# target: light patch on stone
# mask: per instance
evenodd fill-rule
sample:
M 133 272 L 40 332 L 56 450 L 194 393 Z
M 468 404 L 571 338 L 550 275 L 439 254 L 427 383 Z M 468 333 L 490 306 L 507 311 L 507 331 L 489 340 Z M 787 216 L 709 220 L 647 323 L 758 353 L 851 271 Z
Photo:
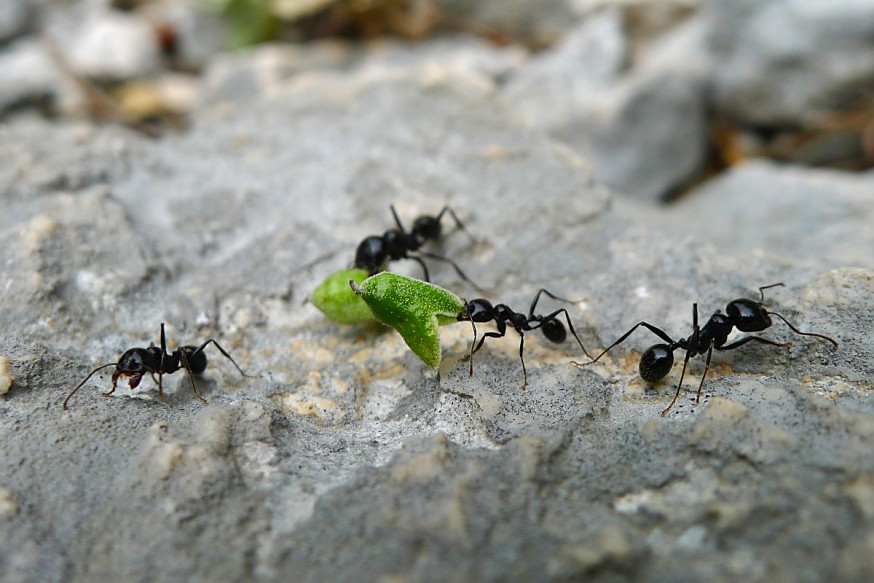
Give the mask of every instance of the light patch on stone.
M 702 443 L 706 440 L 722 435 L 727 428 L 732 426 L 747 418 L 749 414 L 748 409 L 742 404 L 723 397 L 713 397 L 697 419 L 690 435 L 690 443 Z
M 704 421 L 715 421 L 719 422 L 740 420 L 748 416 L 748 409 L 742 404 L 723 397 L 716 397 L 712 398 L 699 418 Z
M 716 517 L 718 530 L 723 530 L 739 526 L 745 522 L 754 508 L 753 504 L 745 502 L 729 502 L 718 500 L 707 506 L 708 514 Z
M 78 289 L 86 293 L 94 294 L 101 293 L 104 287 L 104 279 L 92 272 L 87 270 L 80 270 L 75 277 L 75 282 Z
M 297 415 L 302 416 L 314 416 L 323 420 L 331 420 L 342 417 L 345 415 L 336 402 L 330 399 L 316 396 L 305 392 L 296 392 L 286 394 L 283 399 L 283 407 Z
M 614 500 L 613 506 L 616 511 L 625 514 L 633 514 L 639 512 L 644 507 L 648 505 L 651 499 L 651 493 L 647 490 L 636 493 L 630 493 L 622 496 Z
M 705 546 L 708 532 L 705 527 L 698 525 L 691 527 L 685 531 L 678 537 L 675 545 L 677 549 L 692 551 L 701 551 Z
M 168 443 L 163 443 L 153 448 L 150 454 L 153 467 L 156 472 L 156 478 L 164 480 L 168 479 L 174 469 L 180 462 L 183 458 L 184 454 L 183 446 L 179 443 L 173 442 Z
M 639 428 L 639 433 L 646 441 L 651 443 L 659 438 L 664 424 L 657 419 L 649 419 L 642 423 Z
M 618 525 L 608 525 L 586 540 L 584 544 L 563 546 L 562 554 L 579 569 L 590 571 L 607 562 L 617 562 L 621 563 L 629 559 L 633 553 L 633 546 L 627 535 Z
M 476 393 L 475 398 L 481 409 L 481 416 L 484 421 L 490 420 L 496 417 L 504 408 L 504 401 L 497 395 L 487 391 L 480 391 Z
M 447 450 L 448 438 L 442 432 L 435 434 L 433 441 L 433 448 L 429 451 L 414 457 L 406 463 L 397 466 L 392 469 L 392 478 L 399 482 L 406 482 L 425 483 L 443 474 L 448 454 Z
M 857 477 L 843 488 L 845 494 L 849 496 L 860 512 L 868 520 L 874 518 L 874 474 L 865 474 Z
M 9 361 L 7 357 L 0 357 L 0 395 L 4 395 L 9 392 L 10 389 L 14 380 L 10 373 Z
M 10 490 L 4 487 L 0 487 L 0 520 L 6 520 L 17 514 L 18 510 L 18 507 L 14 499 Z
M 37 215 L 28 222 L 24 227 L 23 237 L 25 242 L 31 250 L 35 251 L 39 249 L 45 239 L 49 237 L 60 227 L 60 223 L 53 219 L 45 215 Z
M 396 408 L 401 399 L 411 394 L 410 390 L 405 384 L 395 380 L 380 379 L 372 381 L 368 385 L 367 397 L 364 403 L 364 415 L 368 418 L 372 418 L 383 420 L 387 418 Z

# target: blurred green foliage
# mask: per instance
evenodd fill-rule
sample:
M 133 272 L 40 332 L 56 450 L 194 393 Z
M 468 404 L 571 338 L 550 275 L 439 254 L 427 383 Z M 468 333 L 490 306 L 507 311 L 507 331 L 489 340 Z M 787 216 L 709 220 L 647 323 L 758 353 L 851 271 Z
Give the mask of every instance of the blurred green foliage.
M 271 0 L 202 0 L 206 6 L 220 13 L 225 19 L 228 24 L 228 33 L 227 42 L 230 47 L 236 49 L 271 40 L 275 38 L 280 26 L 280 20 L 273 10 L 273 4 Z

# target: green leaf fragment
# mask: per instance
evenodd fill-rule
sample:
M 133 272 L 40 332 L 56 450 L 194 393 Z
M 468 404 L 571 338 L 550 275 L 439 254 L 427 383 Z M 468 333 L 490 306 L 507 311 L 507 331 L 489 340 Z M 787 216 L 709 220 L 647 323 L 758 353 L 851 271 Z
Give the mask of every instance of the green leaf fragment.
M 430 367 L 437 368 L 441 360 L 441 347 L 438 326 L 456 322 L 458 314 L 463 311 L 463 302 L 458 296 L 436 285 L 390 272 L 383 272 L 368 278 L 353 288 L 369 307 L 376 319 L 393 328 L 400 334 L 410 349 Z
M 349 288 L 349 280 L 360 284 L 370 275 L 367 270 L 355 268 L 338 271 L 327 278 L 311 293 L 310 300 L 313 305 L 321 311 L 331 320 L 340 324 L 355 324 L 374 319 L 373 314 L 365 302 Z

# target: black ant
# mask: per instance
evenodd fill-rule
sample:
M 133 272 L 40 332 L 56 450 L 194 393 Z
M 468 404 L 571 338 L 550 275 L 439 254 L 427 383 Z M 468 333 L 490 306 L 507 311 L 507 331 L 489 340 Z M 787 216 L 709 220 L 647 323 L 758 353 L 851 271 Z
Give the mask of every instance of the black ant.
M 505 304 L 492 305 L 488 300 L 481 298 L 470 300 L 464 300 L 464 311 L 457 317 L 457 321 L 471 321 L 474 335 L 470 353 L 467 357 L 470 361 L 470 376 L 473 376 L 473 355 L 481 348 L 487 337 L 499 338 L 505 336 L 508 323 L 520 336 L 519 354 L 523 369 L 524 381 L 523 388 L 528 385 L 527 370 L 524 361 L 524 332 L 539 329 L 547 339 L 555 343 L 563 343 L 568 335 L 564 325 L 557 317 L 563 312 L 569 329 L 587 357 L 591 358 L 575 331 L 567 310 L 563 307 L 545 316 L 533 314 L 542 292 L 556 300 L 569 303 L 576 303 L 554 295 L 547 290 L 539 289 L 531 304 L 527 315 L 514 311 Z M 477 332 L 475 323 L 495 321 L 497 332 L 485 332 L 477 345 Z
M 693 303 L 693 333 L 688 337 L 674 341 L 662 330 L 644 321 L 638 323 L 589 363 L 572 363 L 581 366 L 594 363 L 610 350 L 624 341 L 640 326 L 647 328 L 667 343 L 653 345 L 642 354 L 639 364 L 639 375 L 646 381 L 653 383 L 663 379 L 670 371 L 674 362 L 673 352 L 678 349 L 686 350 L 682 371 L 675 395 L 668 407 L 661 412 L 663 416 L 673 407 L 679 395 L 687 364 L 691 357 L 708 353 L 696 396 L 696 403 L 700 402 L 703 383 L 709 367 L 713 350 L 724 351 L 736 349 L 752 341 L 780 347 L 790 346 L 792 342 L 780 343 L 757 336 L 746 336 L 726 345 L 728 337 L 734 327 L 743 332 L 760 332 L 772 326 L 771 316 L 777 316 L 796 334 L 816 337 L 832 343 L 837 350 L 839 344 L 829 336 L 800 331 L 781 315 L 767 310 L 763 305 L 765 289 L 784 285 L 782 282 L 759 287 L 760 301 L 743 298 L 735 299 L 726 305 L 726 314 L 716 311 L 702 328 L 698 324 L 697 303 Z
M 101 396 L 107 397 L 115 392 L 119 377 L 130 376 L 129 386 L 132 390 L 137 387 L 145 374 L 149 374 L 158 386 L 159 399 L 163 399 L 162 380 L 163 374 L 171 374 L 183 367 L 188 374 L 194 393 L 200 401 L 207 403 L 196 388 L 193 375 L 204 373 L 208 360 L 204 349 L 210 343 L 214 344 L 223 355 L 230 360 L 243 376 L 247 376 L 230 355 L 213 339 L 208 339 L 198 347 L 190 346 L 179 347 L 172 353 L 167 353 L 164 323 L 161 323 L 160 347 L 156 347 L 152 342 L 148 348 L 137 347 L 127 350 L 116 363 L 111 363 L 95 368 L 64 400 L 62 409 L 67 410 L 70 398 L 98 371 L 111 366 L 117 367 L 112 376 L 112 389 Z
M 382 236 L 376 235 L 366 237 L 358 246 L 355 257 L 354 267 L 369 270 L 371 275 L 383 269 L 386 262 L 390 260 L 411 259 L 419 263 L 423 270 L 425 281 L 430 281 L 429 271 L 422 257 L 447 262 L 452 266 L 461 278 L 479 289 L 466 275 L 454 261 L 446 257 L 421 250 L 421 246 L 427 241 L 438 239 L 442 232 L 441 219 L 448 211 L 460 231 L 464 231 L 475 243 L 475 239 L 459 219 L 451 207 L 446 206 L 435 216 L 426 215 L 420 216 L 414 220 L 411 233 L 405 230 L 393 205 L 389 205 L 397 227 L 387 230 Z

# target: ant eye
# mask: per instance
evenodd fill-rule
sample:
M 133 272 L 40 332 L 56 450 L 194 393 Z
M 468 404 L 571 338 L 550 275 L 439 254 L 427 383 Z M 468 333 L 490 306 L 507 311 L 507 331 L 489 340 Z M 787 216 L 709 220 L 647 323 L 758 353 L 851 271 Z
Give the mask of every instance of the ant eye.
M 410 349 L 430 367 L 437 368 L 441 359 L 441 350 L 438 326 L 456 322 L 464 307 L 462 300 L 450 292 L 433 284 L 390 272 L 382 272 L 366 279 L 358 286 L 352 280 L 348 284 L 369 307 L 374 317 L 381 322 L 395 329 L 402 337 Z
M 666 376 L 670 371 L 674 362 L 674 358 L 673 353 L 668 345 L 662 344 L 657 344 L 647 349 L 641 357 L 639 365 L 639 371 L 641 378 L 649 382 L 657 382 Z
M 338 271 L 327 278 L 312 292 L 310 299 L 314 306 L 321 311 L 331 320 L 340 324 L 355 324 L 373 319 L 373 314 L 365 303 L 350 289 L 349 281 L 355 281 L 358 285 L 365 280 L 370 273 L 366 270 L 357 268 Z

